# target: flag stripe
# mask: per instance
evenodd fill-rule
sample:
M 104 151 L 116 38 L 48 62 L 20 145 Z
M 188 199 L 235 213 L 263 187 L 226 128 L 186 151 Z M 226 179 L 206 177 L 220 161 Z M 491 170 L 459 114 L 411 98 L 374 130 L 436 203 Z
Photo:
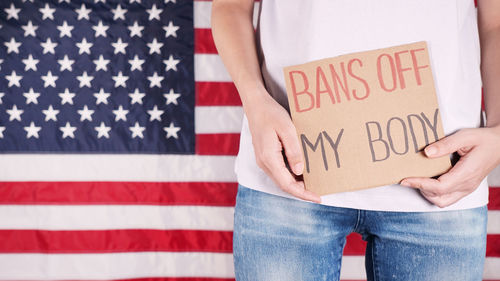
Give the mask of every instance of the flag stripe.
M 196 134 L 196 141 L 197 143 L 196 148 L 196 153 L 199 155 L 237 155 L 239 147 L 240 134 L 235 133 L 233 134 Z
M 243 112 L 243 108 L 240 106 L 195 106 L 195 132 L 198 134 L 229 133 L 240 133 L 242 124 Z
M 195 41 L 195 53 L 202 54 L 204 53 L 209 54 L 216 54 L 217 50 L 214 42 L 212 34 L 211 29 L 205 28 L 196 28 L 195 31 L 194 35 Z
M 487 233 L 490 234 L 500 234 L 500 211 L 495 211 L 492 210 L 488 211 L 488 220 Z
M 493 257 L 499 257 L 500 259 L 500 234 L 488 234 L 487 237 L 487 243 L 486 256 Z
M 219 55 L 215 54 L 194 54 L 195 62 L 194 66 L 195 66 L 194 72 L 195 72 L 196 81 L 201 81 L 224 82 L 233 82 L 229 74 L 225 68 Z
M 30 204 L 37 205 L 60 204 L 67 205 L 90 204 L 97 204 L 120 205 L 124 204 L 137 205 L 190 205 L 213 206 L 234 206 L 237 189 L 237 183 L 211 182 L 0 182 L 0 204 Z
M 210 18 L 211 16 L 212 2 L 210 1 L 200 1 L 196 0 L 195 2 L 194 0 L 194 25 L 195 29 L 200 28 L 210 28 L 211 26 L 211 22 Z M 256 26 L 258 17 L 257 18 L 258 14 L 257 12 L 259 8 L 259 4 L 257 0 L 254 6 L 253 22 L 254 26 Z
M 234 83 L 230 82 L 196 82 L 196 91 L 197 95 L 196 100 L 196 105 L 201 106 L 212 106 L 216 105 L 233 106 L 240 106 L 241 102 L 240 98 Z
M 500 187 L 494 187 L 490 186 L 489 193 L 489 200 L 488 209 L 491 210 L 500 210 Z

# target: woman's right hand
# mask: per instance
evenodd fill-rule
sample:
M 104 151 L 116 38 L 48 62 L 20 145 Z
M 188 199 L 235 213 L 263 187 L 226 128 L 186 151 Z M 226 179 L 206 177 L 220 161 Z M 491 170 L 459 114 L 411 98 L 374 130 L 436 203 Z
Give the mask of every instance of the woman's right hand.
M 320 203 L 321 199 L 318 195 L 305 189 L 304 182 L 296 177 L 302 174 L 304 166 L 303 156 L 297 135 L 295 127 L 287 111 L 267 93 L 258 105 L 247 107 L 246 113 L 252 137 L 252 141 L 258 166 L 284 191 L 301 199 Z M 290 167 L 296 176 L 293 175 L 286 166 L 282 153 L 283 149 Z

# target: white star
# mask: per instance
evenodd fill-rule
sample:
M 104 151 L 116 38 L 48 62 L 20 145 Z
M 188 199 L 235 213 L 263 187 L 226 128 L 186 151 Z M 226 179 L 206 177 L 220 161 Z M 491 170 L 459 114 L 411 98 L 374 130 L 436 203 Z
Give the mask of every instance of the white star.
M 103 58 L 103 55 L 100 55 L 98 60 L 95 60 L 93 61 L 96 66 L 96 71 L 102 70 L 107 71 L 107 65 L 110 61 Z
M 96 98 L 96 105 L 100 104 L 101 103 L 108 104 L 107 98 L 110 96 L 110 93 L 105 93 L 103 88 L 101 88 L 99 92 L 100 93 L 94 93 L 94 95 Z
M 3 132 L 5 131 L 5 127 L 1 126 L 0 127 L 0 138 L 4 138 L 4 136 Z
M 25 65 L 25 71 L 27 71 L 31 69 L 34 71 L 37 71 L 37 65 L 39 62 L 39 60 L 38 59 L 34 59 L 31 54 L 30 54 L 27 59 L 23 59 L 22 61 Z
M 153 109 L 147 111 L 150 116 L 149 122 L 150 121 L 156 120 L 161 121 L 161 115 L 165 112 L 162 110 L 158 110 L 157 105 L 155 105 Z
M 0 59 L 0 67 L 3 62 L 3 59 Z M 1 66 L 0 69 L 1 71 Z
M 164 45 L 163 43 L 159 43 L 155 37 L 151 43 L 147 43 L 147 45 L 150 49 L 149 55 L 150 54 L 156 53 L 161 54 L 160 48 Z
M 95 127 L 95 129 L 98 133 L 97 137 L 100 138 L 102 137 L 109 138 L 109 132 L 111 129 L 111 127 L 109 127 L 105 126 L 104 122 L 101 122 L 100 125 L 101 126 Z
M 88 76 L 86 70 L 81 76 L 77 76 L 77 78 L 79 81 L 80 82 L 79 87 L 81 88 L 85 86 L 89 87 L 90 89 L 91 85 L 91 81 L 92 81 L 94 77 L 92 76 Z
M 130 78 L 127 76 L 123 76 L 122 72 L 120 71 L 117 76 L 112 76 L 112 78 L 115 82 L 115 83 L 114 87 L 116 88 L 121 86 L 125 88 L 126 88 L 126 81 Z
M 21 121 L 21 115 L 24 111 L 25 110 L 18 109 L 16 105 L 14 104 L 12 108 L 5 111 L 9 114 L 9 121 L 16 120 Z
M 142 37 L 142 31 L 144 28 L 143 26 L 139 26 L 137 21 L 135 21 L 133 25 L 128 27 L 128 28 L 130 31 L 130 37 L 139 36 L 137 37 Z
M 164 29 L 166 33 L 165 37 L 168 38 L 170 36 L 177 37 L 176 31 L 179 29 L 179 26 L 175 26 L 172 21 L 169 21 L 169 22 L 168 26 L 164 26 L 163 29 Z
M 7 20 L 13 18 L 17 20 L 19 19 L 18 13 L 19 13 L 21 9 L 20 8 L 16 8 L 13 3 L 11 3 L 10 8 L 5 8 L 4 10 L 7 14 Z
M 58 76 L 56 76 L 52 75 L 51 71 L 48 71 L 47 75 L 43 76 L 41 76 L 41 78 L 44 82 L 44 87 L 46 88 L 50 86 L 55 88 L 56 87 L 56 83 L 55 82 L 58 78 Z
M 63 133 L 62 137 L 63 139 L 67 137 L 74 138 L 74 132 L 75 132 L 77 128 L 76 127 L 72 127 L 69 122 L 66 122 L 66 125 L 63 127 L 59 127 L 59 128 L 62 132 Z
M 170 127 L 165 127 L 163 128 L 166 133 L 167 133 L 166 136 L 167 139 L 171 137 L 174 137 L 176 140 L 178 137 L 177 132 L 182 128 L 178 127 L 175 127 L 172 121 L 169 126 Z
M 131 65 L 131 71 L 137 70 L 142 71 L 142 65 L 145 61 L 138 58 L 138 55 L 135 55 L 133 59 L 134 60 L 129 60 L 129 64 Z
M 153 76 L 148 76 L 147 78 L 150 82 L 150 88 L 152 88 L 156 86 L 160 88 L 161 88 L 161 81 L 165 78 L 160 76 L 159 75 L 158 77 L 157 72 L 154 72 Z
M 44 20 L 48 18 L 52 20 L 54 20 L 54 16 L 53 13 L 54 13 L 56 9 L 54 8 L 50 8 L 49 4 L 47 2 L 44 8 L 40 8 L 39 10 L 42 14 L 42 20 Z
M 64 105 L 66 103 L 73 104 L 73 98 L 75 97 L 75 93 L 70 93 L 68 88 L 66 88 L 64 93 L 60 93 L 58 94 L 61 99 L 61 105 Z
M 22 26 L 22 28 L 24 31 L 24 37 L 31 36 L 36 37 L 36 33 L 35 33 L 38 28 L 38 26 L 35 26 L 33 25 L 31 20 L 30 20 L 27 25 Z
M 4 93 L 0 93 L 0 104 L 2 104 L 3 103 L 2 99 L 5 94 Z
M 109 30 L 109 26 L 104 26 L 102 22 L 103 21 L 99 21 L 98 25 L 96 26 L 94 26 L 91 28 L 95 30 L 95 37 L 104 36 L 102 37 L 107 37 L 107 36 L 106 32 L 108 28 Z
M 29 92 L 27 93 L 23 93 L 23 95 L 26 99 L 26 104 L 32 103 L 37 104 L 38 104 L 37 98 L 40 96 L 40 93 L 35 93 L 33 89 L 34 88 L 30 88 Z
M 66 3 L 70 4 L 70 0 L 59 0 L 59 3 L 67 2 Z
M 124 120 L 122 121 L 127 121 L 126 118 L 127 113 L 128 115 L 129 110 L 124 110 L 122 105 L 120 105 L 118 109 L 112 111 L 115 116 L 115 121 Z
M 75 9 L 75 11 L 78 15 L 77 21 L 78 20 L 85 19 L 90 20 L 89 15 L 92 11 L 91 9 L 87 9 L 85 5 L 86 4 L 82 4 L 80 9 Z
M 177 100 L 181 95 L 177 93 L 175 93 L 173 89 L 170 89 L 169 93 L 168 94 L 164 94 L 164 96 L 166 99 L 166 105 L 170 104 L 171 103 L 178 105 Z
M 161 9 L 157 9 L 156 4 L 153 4 L 152 8 L 151 9 L 147 9 L 146 11 L 149 15 L 148 21 L 149 20 L 150 22 L 153 18 L 154 19 L 160 20 L 160 15 L 163 10 Z
M 58 62 L 60 65 L 60 70 L 61 72 L 65 70 L 72 71 L 72 65 L 74 64 L 75 60 L 69 60 L 68 56 L 66 54 L 62 60 L 58 60 Z
M 116 54 L 121 53 L 126 54 L 125 48 L 128 46 L 128 43 L 124 43 L 121 38 L 118 38 L 117 42 L 110 44 L 113 46 L 114 50 L 114 54 Z
M 165 4 L 169 3 L 170 2 L 171 2 L 175 4 L 176 2 L 176 0 L 165 0 Z
M 19 75 L 17 75 L 15 71 L 12 71 L 11 75 L 6 75 L 6 79 L 9 81 L 8 86 L 8 87 L 12 87 L 14 85 L 18 87 L 20 87 L 20 80 L 24 77 Z
M 130 0 L 131 5 L 132 3 L 136 2 L 140 4 L 141 2 L 141 0 Z
M 111 11 L 113 14 L 113 20 L 117 20 L 118 18 L 124 20 L 125 20 L 125 14 L 127 11 L 126 9 L 122 9 L 120 5 L 119 6 L 118 4 L 116 9 L 112 9 Z
M 41 129 L 41 127 L 35 126 L 34 122 L 32 121 L 30 124 L 30 126 L 25 126 L 24 129 L 27 133 L 26 139 L 27 138 L 33 137 L 35 138 L 39 138 L 39 134 L 38 133 Z
M 86 53 L 90 55 L 90 49 L 93 45 L 93 43 L 88 43 L 86 39 L 87 38 L 83 38 L 81 42 L 76 44 L 79 49 L 79 54 L 81 54 Z
M 48 109 L 46 110 L 42 110 L 42 111 L 45 116 L 45 121 L 54 120 L 52 121 L 57 121 L 57 115 L 60 111 L 59 110 L 55 110 L 52 105 L 49 105 Z
M 81 122 L 85 120 L 92 121 L 92 115 L 94 112 L 94 110 L 89 110 L 87 106 L 86 104 L 82 110 L 77 110 L 78 114 L 82 115 L 81 116 L 80 120 Z
M 141 127 L 138 122 L 135 122 L 135 125 L 133 127 L 129 127 L 130 130 L 132 134 L 132 138 L 138 137 L 142 139 L 143 137 L 144 139 L 143 132 L 145 129 L 145 127 Z
M 177 67 L 176 66 L 180 61 L 181 60 L 174 59 L 172 55 L 170 55 L 168 59 L 169 60 L 163 60 L 163 62 L 166 66 L 166 71 L 172 70 L 177 71 Z
M 13 52 L 17 54 L 19 54 L 19 47 L 23 44 L 19 42 L 16 42 L 14 38 L 12 37 L 10 41 L 11 42 L 5 42 L 4 44 L 8 49 L 7 48 L 7 53 L 9 53 Z
M 95 0 L 94 4 L 95 3 L 97 3 L 101 2 L 105 4 L 106 2 L 105 1 L 107 0 Z
M 131 100 L 131 104 L 136 104 L 134 103 L 142 104 L 142 99 L 145 95 L 144 93 L 140 93 L 138 89 L 136 88 L 134 92 L 135 93 L 129 93 L 129 97 L 133 100 Z
M 54 42 L 54 43 L 52 42 L 50 38 L 48 38 L 46 42 L 40 44 L 43 48 L 43 54 L 50 53 L 55 54 L 55 48 L 58 44 Z
M 65 36 L 72 37 L 71 32 L 74 28 L 73 26 L 69 26 L 65 20 L 63 23 L 63 25 L 59 26 L 57 26 L 57 28 L 60 32 L 60 36 L 61 38 Z

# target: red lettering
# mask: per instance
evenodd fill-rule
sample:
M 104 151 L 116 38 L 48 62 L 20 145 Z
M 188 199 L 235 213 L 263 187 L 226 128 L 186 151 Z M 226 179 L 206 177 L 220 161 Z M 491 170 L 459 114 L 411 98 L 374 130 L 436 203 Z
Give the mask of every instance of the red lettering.
M 411 70 L 411 68 L 404 68 L 403 69 L 400 55 L 404 53 L 408 53 L 408 50 L 404 51 L 397 52 L 395 53 L 396 65 L 399 78 L 401 87 L 401 89 L 405 89 L 406 87 L 405 79 L 404 76 L 403 72 Z
M 369 86 L 366 80 L 354 74 L 352 68 L 354 62 L 357 62 L 361 68 L 363 66 L 362 61 L 358 59 L 353 59 L 348 62 L 348 71 L 349 75 L 359 81 L 364 85 L 365 89 L 365 95 L 361 97 L 359 97 L 358 98 L 356 89 L 354 89 L 353 88 L 352 93 L 355 99 L 360 100 L 362 100 L 368 97 L 370 92 Z
M 411 50 L 410 52 L 412 57 L 413 65 L 415 72 L 415 76 L 417 83 L 420 86 L 422 84 L 421 77 L 419 70 L 419 69 L 423 69 L 429 67 L 429 65 L 419 66 L 417 60 L 415 53 L 420 51 L 424 51 L 425 49 L 426 48 L 421 48 L 419 49 Z
M 335 98 L 331 89 L 326 79 L 325 75 L 320 66 L 319 65 L 316 69 L 316 108 L 320 108 L 321 98 L 321 94 L 324 93 L 328 93 L 329 96 L 333 104 L 335 104 Z M 325 84 L 325 90 L 321 90 L 321 84 Z
M 380 84 L 381 88 L 387 92 L 391 92 L 395 90 L 397 86 L 396 69 L 393 58 L 388 54 L 385 54 L 385 53 L 380 55 L 377 59 L 377 68 L 379 84 Z M 385 83 L 384 80 L 382 69 L 382 58 L 383 58 L 385 57 L 387 58 L 390 65 L 392 77 L 392 88 L 387 88 Z
M 332 77 L 334 83 L 334 87 L 337 99 L 339 103 L 341 102 L 339 90 L 339 83 L 348 101 L 350 101 L 349 87 L 348 86 L 347 77 L 345 69 L 345 65 L 343 61 L 341 64 L 342 74 L 343 80 L 344 82 L 342 83 L 339 76 L 336 71 L 334 66 L 331 64 L 329 64 L 330 69 Z
M 310 110 L 314 107 L 314 97 L 312 93 L 308 92 L 309 87 L 309 83 L 308 82 L 307 77 L 304 72 L 300 71 L 290 71 L 289 73 L 290 83 L 291 81 L 292 92 L 295 104 L 295 108 L 297 112 L 304 112 Z M 310 99 L 310 103 L 309 107 L 302 109 L 300 107 L 298 97 L 299 95 L 303 95 L 306 94 Z M 303 81 L 304 87 L 303 91 L 298 92 L 296 88 L 296 82 L 295 84 L 294 74 L 297 74 L 301 76 Z

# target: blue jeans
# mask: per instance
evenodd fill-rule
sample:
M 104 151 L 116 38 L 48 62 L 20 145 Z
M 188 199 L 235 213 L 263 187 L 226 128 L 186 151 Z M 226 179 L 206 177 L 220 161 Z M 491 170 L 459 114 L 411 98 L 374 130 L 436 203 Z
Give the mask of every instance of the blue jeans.
M 234 264 L 237 281 L 300 281 L 339 280 L 343 248 L 346 242 L 346 236 L 353 232 L 360 233 L 367 244 L 365 259 L 367 279 L 379 281 L 391 280 L 426 281 L 481 281 L 485 257 L 487 212 L 487 207 L 456 211 L 432 212 L 390 212 L 361 210 L 328 206 L 278 196 L 247 188 L 239 185 L 235 209 L 233 243 Z

